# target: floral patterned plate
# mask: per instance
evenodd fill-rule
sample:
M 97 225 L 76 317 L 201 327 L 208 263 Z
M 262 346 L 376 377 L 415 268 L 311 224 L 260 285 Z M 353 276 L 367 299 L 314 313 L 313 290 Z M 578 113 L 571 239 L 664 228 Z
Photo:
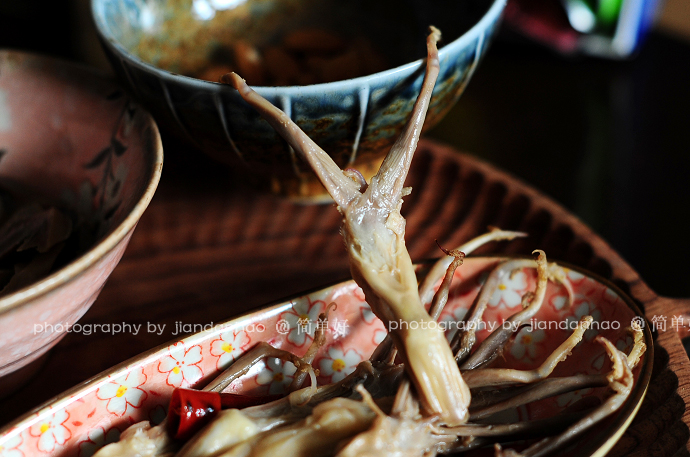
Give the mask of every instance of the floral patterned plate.
M 258 341 L 265 341 L 301 356 L 312 341 L 318 315 L 333 301 L 338 305 L 329 318 L 326 343 L 314 361 L 320 371 L 319 384 L 338 381 L 354 370 L 357 364 L 368 357 L 387 332 L 383 323 L 376 318 L 365 301 L 361 289 L 349 280 L 211 327 L 127 361 L 61 395 L 0 431 L 0 457 L 24 457 L 38 455 L 88 457 L 106 443 L 117 440 L 121 432 L 131 424 L 143 420 L 159 422 L 164 418 L 171 393 L 175 387 L 203 386 Z M 568 359 L 556 368 L 554 375 L 561 376 L 578 373 L 603 373 L 611 368 L 602 346 L 593 340 L 597 334 L 607 337 L 620 349 L 629 350 L 633 342 L 626 330 L 632 320 L 645 323 L 634 304 L 612 286 L 580 270 L 569 269 L 567 275 L 575 291 L 575 301 L 568 307 L 566 289 L 550 282 L 543 306 L 529 327 L 522 328 L 505 352 L 503 364 L 520 369 L 535 368 L 570 334 L 567 325 L 588 314 L 594 317 L 594 324 Z M 580 442 L 571 455 L 601 455 L 612 446 L 631 421 L 641 402 L 652 374 L 651 332 L 645 327 L 647 352 L 633 372 L 636 384 L 630 397 L 616 415 Z M 439 321 L 449 335 L 454 332 L 453 323 L 463 316 L 492 267 L 499 262 L 499 258 L 468 258 L 457 271 L 448 304 Z M 536 285 L 536 272 L 525 268 L 504 281 L 490 300 L 478 338 L 482 341 L 496 325 L 519 309 L 522 295 Z M 228 390 L 259 394 L 281 394 L 292 380 L 295 366 L 270 358 L 230 386 Z M 598 388 L 574 392 L 527 405 L 509 412 L 506 420 L 525 420 L 551 416 L 586 396 L 606 396 L 607 388 Z

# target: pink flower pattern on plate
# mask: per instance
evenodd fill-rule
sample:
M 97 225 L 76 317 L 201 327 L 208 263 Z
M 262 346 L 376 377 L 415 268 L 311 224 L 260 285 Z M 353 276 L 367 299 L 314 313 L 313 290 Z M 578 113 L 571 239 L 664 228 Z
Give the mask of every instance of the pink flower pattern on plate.
M 187 350 L 181 341 L 169 347 L 170 354 L 163 358 L 158 366 L 159 372 L 168 374 L 166 382 L 169 386 L 179 387 L 192 385 L 203 377 L 203 370 L 197 365 L 203 360 L 201 346 L 195 345 Z
M 552 295 L 548 301 L 555 311 L 560 311 L 565 308 L 568 303 L 568 298 L 567 291 L 563 293 L 556 294 Z
M 510 274 L 506 274 L 502 280 L 498 284 L 497 289 L 492 296 L 488 303 L 489 307 L 497 308 L 501 307 L 510 308 L 516 307 L 521 304 L 523 295 L 526 291 L 527 287 L 527 279 L 524 271 L 520 270 Z
M 321 359 L 318 365 L 322 376 L 331 376 L 331 382 L 338 382 L 354 371 L 356 367 L 362 360 L 362 356 L 354 349 L 349 349 L 345 351 L 340 345 L 333 345 L 327 349 L 327 356 Z
M 79 450 L 78 457 L 92 457 L 99 449 L 108 444 L 118 441 L 120 436 L 120 430 L 114 427 L 109 429 L 107 433 L 103 427 L 97 427 L 97 428 L 90 430 L 87 435 L 87 439 L 79 442 Z
M 362 318 L 367 324 L 371 324 L 375 321 L 376 317 L 374 313 L 371 309 L 369 304 L 367 303 L 361 303 L 360 306 L 360 312 L 362 316 Z
M 366 303 L 366 299 L 365 295 L 363 291 L 360 286 L 355 286 L 352 291 L 353 296 L 362 303 Z
M 96 395 L 99 399 L 107 402 L 106 408 L 109 413 L 123 417 L 130 407 L 135 409 L 141 407 L 148 394 L 141 388 L 146 382 L 147 378 L 143 368 L 137 368 L 124 375 L 118 377 L 109 382 L 98 389 Z
M 305 342 L 313 340 L 314 331 L 316 330 L 316 325 L 318 321 L 318 317 L 324 307 L 324 302 L 321 300 L 311 301 L 306 298 L 293 301 L 291 310 L 281 314 L 280 318 L 288 323 L 290 329 L 288 333 L 287 340 L 294 345 L 298 347 L 304 346 Z
M 276 358 L 267 358 L 265 367 L 256 377 L 257 384 L 262 385 L 268 385 L 268 390 L 269 394 L 283 394 L 292 381 L 297 368 L 290 362 L 285 362 Z
M 581 284 L 583 280 L 587 279 L 586 278 L 583 274 L 577 271 L 569 269 L 566 269 L 566 275 L 567 279 L 572 283 L 570 284 L 576 285 Z
M 368 324 L 372 324 L 377 318 L 371 309 L 370 305 L 366 301 L 364 293 L 360 287 L 355 287 L 352 292 L 353 296 L 359 301 L 359 310 L 362 318 L 364 322 Z
M 588 315 L 592 316 L 593 320 L 591 328 L 584 333 L 584 340 L 591 341 L 599 332 L 597 326 L 601 322 L 602 314 L 598 307 L 587 298 L 579 295 L 577 295 L 575 299 L 575 303 L 573 306 L 573 315 L 566 318 L 570 326 L 568 328 L 574 328 L 575 322 L 577 322 L 583 317 Z
M 63 446 L 71 437 L 71 432 L 65 424 L 70 417 L 68 412 L 63 409 L 56 412 L 31 426 L 29 430 L 30 435 L 34 437 L 38 437 L 37 447 L 39 451 L 46 453 L 53 452 L 57 446 Z
M 18 448 L 23 442 L 22 435 L 18 434 L 8 439 L 5 443 L 0 445 L 0 457 L 24 457 L 23 452 Z
M 250 337 L 245 330 L 239 329 L 235 329 L 221 333 L 218 339 L 212 341 L 210 351 L 211 355 L 218 357 L 217 364 L 217 369 L 222 369 L 226 368 L 247 349 L 251 341 Z
M 529 327 L 525 327 L 518 333 L 510 349 L 510 353 L 516 360 L 531 361 L 535 359 L 538 353 L 538 343 L 544 340 L 546 336 L 544 330 L 539 329 L 532 331 Z
M 377 329 L 376 331 L 375 329 L 372 339 L 372 340 L 375 346 L 381 343 L 385 338 L 388 332 L 384 329 Z

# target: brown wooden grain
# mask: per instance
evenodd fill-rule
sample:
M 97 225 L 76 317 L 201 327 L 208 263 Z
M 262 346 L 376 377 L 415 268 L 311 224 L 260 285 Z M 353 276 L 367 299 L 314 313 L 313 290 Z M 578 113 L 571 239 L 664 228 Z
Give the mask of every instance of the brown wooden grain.
M 187 160 L 172 156 L 168 161 L 158 193 L 139 224 L 127 252 L 82 323 L 110 323 L 117 322 L 166 324 L 168 329 L 177 321 L 202 324 L 224 320 L 268 303 L 348 276 L 346 253 L 338 232 L 340 219 L 333 205 L 305 206 L 236 187 L 225 169 L 200 157 Z M 659 297 L 607 243 L 559 205 L 513 177 L 471 157 L 430 141 L 421 141 L 407 184 L 414 188 L 402 208 L 407 220 L 408 247 L 414 261 L 440 255 L 435 239 L 441 246 L 452 247 L 484 231 L 488 224 L 531 232 L 528 239 L 496 244 L 483 250 L 524 255 L 536 248 L 546 249 L 551 259 L 564 260 L 595 271 L 631 294 L 650 319 L 655 315 L 673 316 L 690 313 L 690 301 Z M 657 334 L 653 378 L 640 413 L 609 455 L 652 456 L 688 455 L 690 363 L 676 332 L 670 328 Z M 72 386 L 128 358 L 174 339 L 168 330 L 161 335 L 151 333 L 111 335 L 67 335 L 54 350 L 38 374 L 19 391 L 0 402 L 0 425 L 5 423 Z

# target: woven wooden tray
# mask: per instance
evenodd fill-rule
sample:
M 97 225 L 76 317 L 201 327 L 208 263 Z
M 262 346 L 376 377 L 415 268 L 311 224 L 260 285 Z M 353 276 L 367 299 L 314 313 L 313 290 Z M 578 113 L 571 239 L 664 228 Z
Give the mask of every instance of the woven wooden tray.
M 218 322 L 289 295 L 349 276 L 345 250 L 338 233 L 340 217 L 332 205 L 300 205 L 267 195 L 259 195 L 237 187 L 226 169 L 189 154 L 177 156 L 170 153 L 159 191 L 141 221 L 125 255 L 91 309 L 80 323 L 118 323 L 143 324 L 141 332 L 69 334 L 61 341 L 38 372 L 20 391 L 0 402 L 0 426 L 72 386 L 142 351 L 174 339 L 177 326 Z M 610 280 L 629 293 L 645 311 L 648 317 L 681 315 L 690 309 L 690 300 L 675 300 L 657 296 L 625 261 L 583 223 L 548 198 L 513 177 L 471 157 L 427 140 L 421 142 L 407 183 L 415 189 L 402 206 L 407 220 L 407 245 L 414 261 L 440 255 L 435 240 L 444 246 L 452 247 L 486 230 L 489 225 L 530 232 L 529 238 L 487 247 L 483 252 L 527 254 L 537 247 L 546 251 L 550 259 L 566 261 L 589 269 Z M 656 338 L 654 373 L 649 391 L 636 419 L 609 455 L 661 456 L 688 455 L 690 414 L 688 410 L 690 363 L 677 333 L 669 327 Z

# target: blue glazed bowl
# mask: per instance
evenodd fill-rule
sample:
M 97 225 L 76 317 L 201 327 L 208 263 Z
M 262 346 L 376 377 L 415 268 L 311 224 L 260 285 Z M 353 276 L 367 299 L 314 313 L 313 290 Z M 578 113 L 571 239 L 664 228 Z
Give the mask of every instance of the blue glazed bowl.
M 163 130 L 182 138 L 198 149 L 223 162 L 234 165 L 235 170 L 277 193 L 311 199 L 323 194 L 323 190 L 308 169 L 264 120 L 242 100 L 232 87 L 179 74 L 180 69 L 209 57 L 226 31 L 253 40 L 271 41 L 276 35 L 292 28 L 315 26 L 331 28 L 346 36 L 349 32 L 365 35 L 374 47 L 393 67 L 387 70 L 353 79 L 304 86 L 256 87 L 257 92 L 282 109 L 340 165 L 358 168 L 367 179 L 373 174 L 405 123 L 420 89 L 424 70 L 425 40 L 429 24 L 439 27 L 444 35 L 440 51 L 441 71 L 424 128 L 437 124 L 458 99 L 497 29 L 506 0 L 409 0 L 402 2 L 391 0 L 352 0 L 344 3 L 326 0 L 173 0 L 165 2 L 150 0 L 92 0 L 92 12 L 100 38 L 118 77 L 152 113 Z

